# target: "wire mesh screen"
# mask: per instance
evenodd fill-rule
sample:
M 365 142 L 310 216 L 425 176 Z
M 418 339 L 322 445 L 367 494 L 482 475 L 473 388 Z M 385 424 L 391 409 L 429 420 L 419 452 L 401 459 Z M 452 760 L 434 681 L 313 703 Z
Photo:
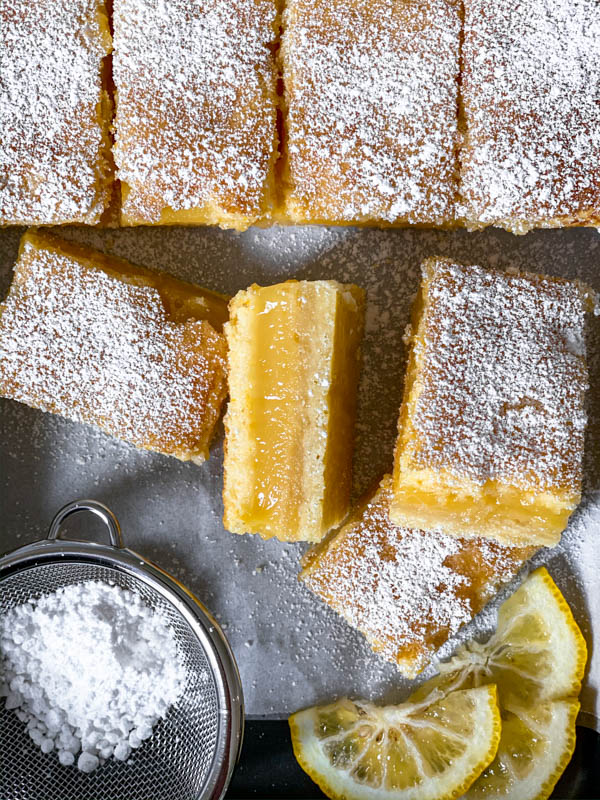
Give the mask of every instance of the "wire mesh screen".
M 195 800 L 200 796 L 215 753 L 219 729 L 219 705 L 214 675 L 203 647 L 185 618 L 157 591 L 136 577 L 112 568 L 88 563 L 48 563 L 24 569 L 0 581 L 0 615 L 16 606 L 65 586 L 91 580 L 112 583 L 139 594 L 149 607 L 160 610 L 172 628 L 188 675 L 185 691 L 176 707 L 169 709 L 167 716 L 154 727 L 153 736 L 132 752 L 129 763 L 109 760 L 90 774 L 81 773 L 75 766 L 66 767 L 59 764 L 56 753 L 44 754 L 34 744 L 14 712 L 6 710 L 0 699 L 0 799 L 6 800 Z

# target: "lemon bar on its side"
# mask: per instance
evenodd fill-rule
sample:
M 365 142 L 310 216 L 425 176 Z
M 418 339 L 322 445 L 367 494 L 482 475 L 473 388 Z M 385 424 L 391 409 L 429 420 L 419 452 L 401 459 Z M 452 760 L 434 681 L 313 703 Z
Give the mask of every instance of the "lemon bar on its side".
M 230 303 L 230 321 L 225 327 L 229 350 L 229 375 L 230 403 L 225 417 L 224 526 L 234 533 L 250 532 L 287 541 L 319 541 L 326 532 L 345 518 L 349 507 L 356 398 L 359 367 L 359 346 L 363 330 L 364 292 L 356 286 L 329 281 L 291 281 L 263 288 L 255 285 L 237 294 Z
M 208 456 L 208 447 L 226 395 L 226 341 L 221 329 L 227 317 L 226 299 L 195 286 L 33 230 L 23 237 L 9 295 L 0 309 L 0 395 L 81 422 L 93 424 L 109 434 L 140 447 L 187 460 L 202 461 Z
M 584 397 L 588 382 L 585 352 L 585 317 L 593 302 L 592 292 L 577 282 L 535 274 L 502 272 L 433 259 L 424 262 L 421 289 L 414 310 L 411 348 L 400 415 L 390 516 L 395 524 L 441 531 L 458 536 L 486 536 L 511 544 L 555 545 L 580 499 L 585 425 Z
M 283 176 L 284 192 L 282 220 L 297 223 L 448 226 L 454 223 L 458 181 L 458 86 L 461 19 L 461 3 L 456 0 L 372 0 L 367 3 L 354 0 L 288 0 L 284 14 L 281 59 L 287 111 Z
M 112 46 L 104 0 L 0 0 L 0 225 L 35 225 L 76 223 L 93 224 L 101 222 L 110 204 L 112 183 L 109 129 L 112 105 L 107 90 L 108 67 L 105 61 Z
M 274 190 L 274 165 L 277 154 L 277 106 L 275 58 L 272 50 L 279 24 L 276 0 L 169 0 L 168 4 L 149 0 L 114 0 L 114 78 L 118 95 L 114 155 L 122 190 L 121 224 L 213 224 L 242 230 L 269 214 Z
M 373 649 L 386 659 L 397 664 L 402 673 L 412 679 L 427 666 L 433 655 L 461 626 L 473 618 L 504 584 L 515 577 L 525 562 L 537 550 L 532 547 L 509 547 L 481 538 L 462 539 L 439 533 L 395 526 L 389 519 L 389 505 L 392 498 L 392 480 L 389 474 L 354 513 L 343 528 L 305 553 L 300 579 L 349 623 L 364 635 Z
M 532 228 L 600 224 L 600 10 L 597 0 L 579 0 L 575 4 L 558 0 L 524 0 L 516 4 L 511 0 L 465 0 L 462 94 L 465 139 L 461 154 L 461 200 L 466 223 L 471 229 L 493 224 L 521 234 Z

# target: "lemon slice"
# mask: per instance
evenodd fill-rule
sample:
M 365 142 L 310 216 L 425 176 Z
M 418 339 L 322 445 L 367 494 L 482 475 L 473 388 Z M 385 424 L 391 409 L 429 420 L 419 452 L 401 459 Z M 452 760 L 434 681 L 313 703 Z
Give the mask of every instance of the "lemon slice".
M 483 798 L 504 798 L 508 800 L 546 800 L 571 758 L 575 744 L 575 723 L 579 707 L 576 697 L 579 693 L 587 656 L 585 641 L 564 598 L 545 568 L 539 568 L 522 585 L 499 609 L 497 631 L 486 644 L 472 643 L 461 648 L 453 659 L 440 666 L 440 673 L 415 693 L 415 699 L 422 700 L 431 692 L 452 691 L 489 684 L 497 684 L 502 720 L 502 734 L 497 756 L 465 795 L 468 800 Z
M 494 757 L 500 739 L 500 721 L 494 685 L 442 694 L 435 692 L 425 702 L 379 707 L 366 702 L 344 699 L 326 706 L 310 708 L 292 715 L 289 720 L 295 756 L 301 766 L 329 797 L 338 800 L 451 800 L 463 794 Z
M 502 711 L 502 732 L 500 744 L 496 758 L 464 795 L 465 800 L 487 800 L 494 798 L 517 800 L 546 800 L 550 795 L 558 779 L 570 761 L 575 745 L 575 723 L 580 704 L 574 698 L 549 702 L 527 711 L 521 710 L 517 713 Z

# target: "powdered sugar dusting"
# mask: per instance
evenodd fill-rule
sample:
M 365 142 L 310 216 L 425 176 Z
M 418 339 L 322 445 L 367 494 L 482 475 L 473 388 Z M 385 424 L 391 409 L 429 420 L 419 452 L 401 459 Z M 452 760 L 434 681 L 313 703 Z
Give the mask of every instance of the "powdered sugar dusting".
M 151 735 L 153 727 L 180 698 L 188 681 L 186 666 L 168 621 L 161 613 L 146 606 L 139 595 L 116 586 L 93 581 L 86 581 L 79 584 L 67 585 L 38 599 L 5 610 L 0 619 L 0 704 L 5 696 L 6 709 L 15 711 L 34 743 L 46 754 L 56 752 L 61 765 L 78 765 L 83 772 L 90 772 L 110 757 L 122 762 Z
M 98 120 L 99 106 L 103 99 L 101 75 L 102 60 L 110 50 L 110 38 L 106 21 L 100 24 L 105 5 L 99 0 L 0 0 L 0 224 L 49 224 L 78 222 L 94 224 L 99 221 L 109 199 L 108 181 L 110 169 L 105 150 L 105 131 Z
M 289 210 L 305 220 L 376 221 L 442 224 L 452 218 L 455 190 L 460 14 L 460 3 L 450 0 L 399 3 L 392 0 L 358 3 L 347 0 L 291 0 L 284 13 L 283 68 L 289 110 L 287 118 L 290 192 Z
M 501 584 L 514 578 L 526 559 L 535 552 L 535 548 L 510 548 L 480 539 L 467 541 L 437 533 L 431 533 L 394 526 L 389 520 L 388 509 L 392 495 L 391 478 L 387 475 L 357 522 L 350 522 L 329 544 L 326 551 L 316 557 L 316 565 L 307 567 L 301 578 L 353 626 L 359 629 L 386 659 L 398 662 L 402 671 L 412 677 L 427 665 L 433 652 L 479 611 Z
M 467 137 L 462 159 L 461 190 L 465 205 L 464 213 L 471 225 L 495 223 L 521 233 L 531 227 L 600 218 L 600 5 L 597 0 L 526 0 L 516 5 L 512 0 L 466 0 L 462 87 Z
M 268 178 L 275 155 L 275 122 L 276 118 L 274 58 L 269 48 L 275 38 L 276 8 L 274 0 L 208 0 L 199 4 L 183 0 L 114 0 L 114 78 L 118 93 L 115 156 L 119 178 L 131 188 L 122 208 L 126 214 L 145 222 L 157 222 L 164 207 L 177 211 L 216 204 L 227 213 L 258 217 L 265 210 Z
M 588 297 L 579 283 L 532 275 L 507 273 L 458 265 L 451 262 L 430 260 L 424 265 L 427 284 L 422 325 L 423 343 L 417 340 L 416 353 L 420 371 L 412 423 L 418 435 L 415 455 L 416 463 L 445 470 L 459 478 L 466 476 L 479 483 L 495 480 L 538 491 L 561 487 L 576 495 L 580 491 L 585 424 L 584 395 L 588 381 L 585 357 L 584 324 Z
M 225 338 L 202 321 L 192 320 L 177 325 L 169 320 L 161 296 L 152 287 L 127 283 L 55 251 L 38 249 L 28 242 L 17 265 L 15 279 L 0 319 L 0 389 L 3 395 L 78 421 L 96 424 L 108 433 L 139 446 L 185 457 L 202 455 L 217 419 L 225 390 Z

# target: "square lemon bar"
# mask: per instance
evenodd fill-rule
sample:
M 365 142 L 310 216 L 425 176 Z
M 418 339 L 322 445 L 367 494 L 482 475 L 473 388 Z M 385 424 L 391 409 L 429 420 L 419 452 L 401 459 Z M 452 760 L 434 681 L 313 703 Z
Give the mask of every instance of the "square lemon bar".
M 457 536 L 485 536 L 510 544 L 555 545 L 580 499 L 585 425 L 584 397 L 588 382 L 584 336 L 586 311 L 592 308 L 592 292 L 577 282 L 535 274 L 503 272 L 433 258 L 424 263 L 421 289 L 414 308 L 411 346 L 396 448 L 390 516 L 394 524 L 440 531 Z
M 102 221 L 111 201 L 112 179 L 109 130 L 112 106 L 107 90 L 108 68 L 106 59 L 112 47 L 106 8 L 102 0 L 0 0 L 0 225 L 48 225 L 72 223 L 96 224 Z
M 465 221 L 471 229 L 493 224 L 521 234 L 532 228 L 600 224 L 600 10 L 597 0 L 570 2 L 550 0 L 465 0 L 462 94 L 465 137 L 461 155 L 461 192 Z
M 369 0 L 289 0 L 284 11 L 281 57 L 287 112 L 285 138 L 283 219 L 296 223 L 391 225 L 413 224 L 445 226 L 453 224 L 458 184 L 458 88 L 461 21 L 461 3 L 457 0 Z
M 345 526 L 305 553 L 300 579 L 350 624 L 361 632 L 375 651 L 387 660 L 396 663 L 403 674 L 412 679 L 426 667 L 436 650 L 479 612 L 503 584 L 513 579 L 528 558 L 534 554 L 535 547 L 508 547 L 483 538 L 462 539 L 439 533 L 396 526 L 390 521 L 388 510 L 393 496 L 392 478 L 388 475 L 353 514 Z
M 121 224 L 213 224 L 242 230 L 269 214 L 272 202 L 277 144 L 277 107 L 275 59 L 273 48 L 279 23 L 276 0 L 168 0 L 114 0 L 114 77 L 118 98 L 116 115 L 114 155 L 122 190 Z
M 287 541 L 319 541 L 326 532 L 344 519 L 349 509 L 356 398 L 359 369 L 359 346 L 363 331 L 364 291 L 353 285 L 343 285 L 333 281 L 290 281 L 270 287 L 253 286 L 237 294 L 230 303 L 230 320 L 225 327 L 229 350 L 229 377 L 230 401 L 225 418 L 224 525 L 231 533 L 250 532 Z
M 108 434 L 140 447 L 186 460 L 203 461 L 208 455 L 208 447 L 226 395 L 226 342 L 221 329 L 227 317 L 227 300 L 203 289 L 46 234 L 30 232 L 23 237 L 9 295 L 0 309 L 0 394 L 42 410 L 59 414 L 74 421 L 94 424 Z

